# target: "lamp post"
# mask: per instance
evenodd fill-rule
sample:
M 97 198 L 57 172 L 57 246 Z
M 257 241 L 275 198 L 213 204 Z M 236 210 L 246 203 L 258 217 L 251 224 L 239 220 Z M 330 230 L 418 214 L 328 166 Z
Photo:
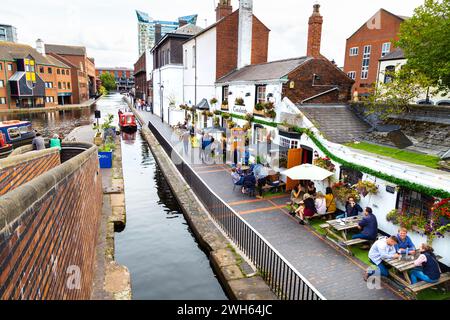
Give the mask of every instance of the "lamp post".
M 164 87 L 161 83 L 160 86 L 160 103 L 161 115 L 161 119 L 163 123 L 164 121 L 164 117 L 163 100 L 163 93 Z

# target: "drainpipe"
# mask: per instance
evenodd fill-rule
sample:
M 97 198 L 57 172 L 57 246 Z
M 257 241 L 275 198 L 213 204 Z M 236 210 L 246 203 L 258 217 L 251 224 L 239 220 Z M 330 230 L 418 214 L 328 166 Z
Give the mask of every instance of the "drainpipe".
M 194 98 L 195 106 L 197 105 L 197 48 L 197 43 L 196 38 L 194 39 L 195 43 L 195 61 L 195 86 L 194 84 L 195 91 L 194 95 L 195 94 Z

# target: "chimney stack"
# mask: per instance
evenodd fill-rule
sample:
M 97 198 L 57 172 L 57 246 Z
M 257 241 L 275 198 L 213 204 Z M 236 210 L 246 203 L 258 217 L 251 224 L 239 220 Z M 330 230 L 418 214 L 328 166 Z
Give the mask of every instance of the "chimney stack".
M 318 3 L 314 5 L 313 13 L 309 19 L 308 39 L 307 48 L 307 56 L 315 58 L 320 58 L 322 57 L 320 53 L 321 41 L 323 18 L 320 14 L 319 10 L 320 6 Z
M 239 5 L 239 17 L 238 40 L 238 56 L 237 67 L 238 69 L 251 64 L 252 42 L 252 35 L 253 13 L 253 0 L 240 0 Z
M 231 0 L 219 0 L 219 2 L 216 9 L 216 21 L 218 21 L 223 18 L 231 14 L 232 12 Z
M 36 51 L 41 54 L 45 56 L 46 54 L 45 49 L 45 45 L 43 40 L 41 39 L 37 39 L 36 42 Z

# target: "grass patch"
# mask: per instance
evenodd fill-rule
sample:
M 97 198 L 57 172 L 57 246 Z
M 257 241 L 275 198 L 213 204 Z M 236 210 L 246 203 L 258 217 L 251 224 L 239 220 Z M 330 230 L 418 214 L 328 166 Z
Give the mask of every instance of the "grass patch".
M 384 156 L 403 161 L 414 164 L 422 165 L 427 167 L 436 169 L 439 168 L 439 157 L 430 155 L 422 154 L 404 150 L 372 144 L 364 142 L 358 143 L 351 143 L 345 144 L 349 147 L 356 149 L 365 151 Z

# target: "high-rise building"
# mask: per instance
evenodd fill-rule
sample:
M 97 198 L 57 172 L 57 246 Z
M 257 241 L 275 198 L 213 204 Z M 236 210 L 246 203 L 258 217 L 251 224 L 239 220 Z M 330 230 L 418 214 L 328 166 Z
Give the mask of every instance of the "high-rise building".
M 195 25 L 197 21 L 197 15 L 192 15 L 180 17 L 179 16 L 178 21 L 169 21 L 155 20 L 146 13 L 141 11 L 136 10 L 137 17 L 138 21 L 138 35 L 139 57 L 147 49 L 151 49 L 159 39 L 160 39 L 166 34 L 172 32 L 177 29 L 180 25 L 189 24 Z
M 8 25 L 0 24 L 0 41 L 11 42 L 17 43 L 17 31 L 15 27 L 14 26 Z

